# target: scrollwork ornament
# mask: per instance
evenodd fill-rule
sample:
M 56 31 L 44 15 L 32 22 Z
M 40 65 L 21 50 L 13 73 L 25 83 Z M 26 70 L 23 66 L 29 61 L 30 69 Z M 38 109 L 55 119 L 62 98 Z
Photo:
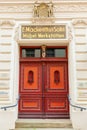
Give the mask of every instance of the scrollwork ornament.
M 43 17 L 48 18 L 53 17 L 53 3 L 52 2 L 48 3 L 40 2 L 42 3 L 35 2 L 33 10 L 34 17 L 40 18 Z
M 72 24 L 75 26 L 79 24 L 80 25 L 87 25 L 87 20 L 85 19 L 74 19 L 73 21 L 72 19 Z
M 15 31 L 14 39 L 17 43 L 19 39 L 19 27 L 17 27 L 16 26 Z
M 45 26 L 46 23 L 46 25 L 50 25 L 54 24 L 56 19 L 54 18 L 38 18 L 40 19 L 36 18 L 33 18 L 32 20 L 32 24 L 34 24 L 43 25 L 43 22 Z
M 73 40 L 72 28 L 69 26 L 68 29 L 68 38 L 70 42 Z
M 13 26 L 15 26 L 16 22 L 13 20 L 1 20 L 0 22 L 0 26 L 8 25 Z
M 77 5 L 74 1 L 72 4 L 72 1 L 68 3 L 66 0 L 66 5 L 64 1 L 64 3 L 60 2 L 62 1 L 60 0 L 59 4 L 55 4 L 55 11 L 62 12 L 84 12 L 82 11 L 86 12 L 87 11 L 87 7 L 86 2 L 83 1 L 83 3 L 78 1 L 78 3 Z M 21 12 L 30 12 L 30 11 L 32 8 L 33 7 L 28 5 L 30 4 L 24 3 L 26 4 L 22 3 L 24 4 L 19 4 L 19 2 L 16 6 L 15 4 L 9 5 L 7 4 L 6 6 L 6 2 L 4 6 L 0 5 L 0 12 L 5 12 L 3 13 L 7 12 L 11 12 L 9 13 L 16 12 L 18 13 L 19 12 L 23 13 Z M 35 5 L 36 4 L 41 3 L 39 2 L 44 2 L 44 0 L 39 0 L 38 3 L 36 1 Z M 33 5 L 33 2 L 30 3 Z

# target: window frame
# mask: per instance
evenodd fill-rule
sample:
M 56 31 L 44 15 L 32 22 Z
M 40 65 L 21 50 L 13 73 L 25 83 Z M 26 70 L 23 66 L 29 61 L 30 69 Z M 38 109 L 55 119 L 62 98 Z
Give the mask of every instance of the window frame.
M 53 58 L 58 59 L 67 59 L 68 57 L 68 51 L 67 46 L 46 46 L 46 49 L 65 49 L 65 56 L 63 57 L 54 57 L 56 56 L 52 57 L 45 57 L 46 59 L 50 59 L 48 58 L 53 59 L 51 58 L 55 59 Z M 22 49 L 29 49 L 27 48 L 32 49 L 41 49 L 41 46 L 21 46 L 20 49 L 20 59 L 39 59 L 44 58 L 42 56 L 38 57 L 22 57 Z

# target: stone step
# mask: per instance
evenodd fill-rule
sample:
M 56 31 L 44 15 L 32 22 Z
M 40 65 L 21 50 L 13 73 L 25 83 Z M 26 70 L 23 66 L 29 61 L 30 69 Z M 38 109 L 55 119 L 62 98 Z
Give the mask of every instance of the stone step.
M 17 128 L 14 130 L 75 130 L 72 128 Z
M 49 129 L 54 128 L 72 128 L 72 124 L 70 120 L 68 119 L 18 119 L 16 122 L 16 128 L 25 128 L 23 129 L 27 128 L 31 128 L 28 130 L 33 130 L 31 129 L 35 130 L 36 128 L 36 130 L 40 128 L 51 128 Z

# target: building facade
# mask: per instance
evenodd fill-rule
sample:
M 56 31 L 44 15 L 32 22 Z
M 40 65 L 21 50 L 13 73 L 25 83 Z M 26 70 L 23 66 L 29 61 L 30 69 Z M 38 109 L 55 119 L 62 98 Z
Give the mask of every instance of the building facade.
M 86 130 L 87 126 L 87 110 L 75 107 L 71 107 L 68 100 L 68 96 L 70 96 L 73 105 L 84 107 L 82 108 L 87 108 L 87 2 L 86 0 L 80 1 L 82 0 L 64 0 L 66 1 L 60 0 L 37 0 L 39 1 L 31 0 L 33 1 L 25 0 L 0 0 L 0 129 L 4 130 L 15 129 L 15 121 L 20 118 L 38 118 L 45 119 L 49 118 L 60 119 L 70 118 L 74 129 L 79 130 Z M 2 108 L 6 106 L 13 106 L 9 108 Z M 18 106 L 16 103 L 19 96 Z

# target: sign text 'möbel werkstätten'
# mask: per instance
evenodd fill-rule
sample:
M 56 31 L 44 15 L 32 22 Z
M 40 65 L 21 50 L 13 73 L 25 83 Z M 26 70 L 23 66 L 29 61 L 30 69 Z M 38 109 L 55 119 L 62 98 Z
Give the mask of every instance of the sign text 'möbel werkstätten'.
M 27 25 L 22 25 L 21 28 L 21 39 L 65 39 L 66 37 L 66 25 L 48 25 L 44 26 L 46 25 L 43 26 L 39 25 L 41 26 Z

